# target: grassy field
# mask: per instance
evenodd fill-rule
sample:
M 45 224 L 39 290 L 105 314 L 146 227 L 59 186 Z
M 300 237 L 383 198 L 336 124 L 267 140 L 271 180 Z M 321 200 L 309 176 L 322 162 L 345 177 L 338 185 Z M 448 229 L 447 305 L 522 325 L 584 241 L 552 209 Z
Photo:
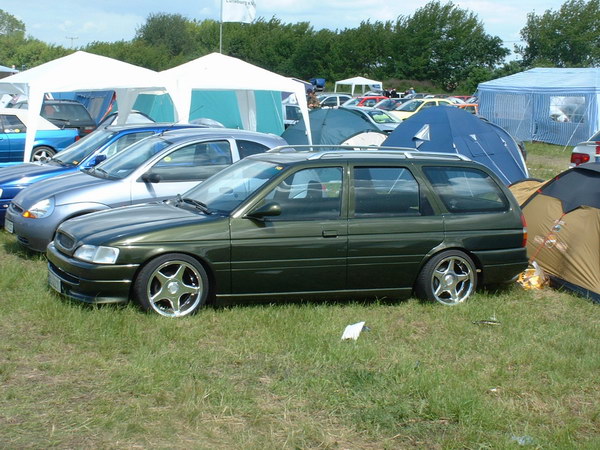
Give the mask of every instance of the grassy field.
M 196 316 L 179 320 L 170 320 L 139 312 L 134 306 L 91 308 L 61 299 L 46 288 L 45 258 L 23 252 L 10 235 L 0 232 L 0 448 L 330 448 L 334 449 L 461 448 L 600 448 L 600 307 L 578 297 L 551 290 L 525 291 L 516 284 L 498 292 L 480 292 L 465 304 L 452 308 L 416 301 L 277 304 L 206 309 Z M 568 151 L 538 144 L 528 147 L 532 176 L 548 178 L 568 165 Z M 345 326 L 363 320 L 368 328 L 356 341 L 340 341 Z M 500 322 L 494 325 L 478 323 L 489 318 Z

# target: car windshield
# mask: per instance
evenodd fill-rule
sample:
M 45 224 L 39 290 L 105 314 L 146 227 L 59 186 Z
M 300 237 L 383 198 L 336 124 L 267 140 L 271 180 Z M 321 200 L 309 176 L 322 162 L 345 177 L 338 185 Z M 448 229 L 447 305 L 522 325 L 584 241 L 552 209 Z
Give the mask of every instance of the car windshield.
M 97 174 L 102 177 L 122 179 L 128 176 L 153 156 L 172 144 L 172 142 L 161 136 L 155 135 L 142 140 L 128 147 L 126 151 L 119 152 L 101 163 L 89 172 L 93 175 Z
M 395 110 L 397 111 L 401 111 L 412 112 L 416 111 L 422 103 L 425 103 L 421 100 L 412 100 L 398 106 Z
M 375 111 L 367 111 L 367 114 L 372 118 L 375 123 L 380 124 L 393 123 L 397 123 L 398 121 L 382 111 L 378 111 L 374 110 Z
M 383 100 L 376 104 L 375 107 L 380 109 L 387 110 L 391 110 L 397 106 L 398 102 L 392 99 L 386 99 L 388 100 Z
M 83 160 L 105 144 L 115 135 L 115 133 L 104 129 L 101 129 L 89 134 L 55 155 L 51 160 L 62 165 L 71 165 L 78 166 Z
M 348 100 L 343 103 L 343 106 L 352 106 L 357 105 L 360 101 L 360 99 L 358 98 L 353 98 Z
M 260 161 L 245 159 L 219 172 L 181 196 L 204 203 L 210 211 L 226 214 L 230 213 L 271 179 L 286 169 L 283 165 L 265 161 Z

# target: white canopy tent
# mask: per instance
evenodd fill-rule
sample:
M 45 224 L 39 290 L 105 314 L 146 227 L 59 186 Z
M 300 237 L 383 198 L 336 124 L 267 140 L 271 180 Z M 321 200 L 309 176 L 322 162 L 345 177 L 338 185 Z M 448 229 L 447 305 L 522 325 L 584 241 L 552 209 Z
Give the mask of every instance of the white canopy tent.
M 302 83 L 279 75 L 235 58 L 217 53 L 212 53 L 176 67 L 160 72 L 163 84 L 167 87 L 179 116 L 179 121 L 189 121 L 192 104 L 192 91 L 197 90 L 228 91 L 235 91 L 240 116 L 244 129 L 257 132 L 257 107 L 255 95 L 255 91 L 275 91 L 294 94 L 301 111 L 305 123 L 309 124 L 305 87 Z M 282 107 L 279 103 L 279 112 L 283 125 Z M 310 141 L 310 128 L 307 134 Z
M 367 87 L 371 90 L 382 90 L 383 85 L 381 81 L 377 81 L 368 79 L 363 77 L 355 77 L 335 82 L 334 92 L 337 92 L 338 85 L 351 85 L 351 94 L 354 95 L 355 90 L 356 86 L 360 86 L 362 89 L 362 93 L 364 94 Z
M 164 90 L 157 72 L 110 58 L 80 51 L 60 58 L 0 80 L 0 93 L 25 95 L 28 99 L 29 121 L 30 125 L 26 137 L 24 161 L 29 161 L 33 143 L 37 128 L 37 124 L 45 93 L 54 92 L 64 92 L 110 90 L 115 92 L 119 112 L 116 124 L 121 124 L 125 123 L 139 92 L 149 91 Z

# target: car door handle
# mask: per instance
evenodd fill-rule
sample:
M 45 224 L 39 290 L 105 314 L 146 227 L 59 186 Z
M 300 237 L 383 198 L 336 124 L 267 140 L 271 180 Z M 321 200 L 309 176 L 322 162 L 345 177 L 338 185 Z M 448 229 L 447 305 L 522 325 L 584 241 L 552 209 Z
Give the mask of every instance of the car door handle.
M 322 232 L 322 236 L 325 238 L 337 237 L 338 235 L 337 231 L 333 230 L 323 230 Z

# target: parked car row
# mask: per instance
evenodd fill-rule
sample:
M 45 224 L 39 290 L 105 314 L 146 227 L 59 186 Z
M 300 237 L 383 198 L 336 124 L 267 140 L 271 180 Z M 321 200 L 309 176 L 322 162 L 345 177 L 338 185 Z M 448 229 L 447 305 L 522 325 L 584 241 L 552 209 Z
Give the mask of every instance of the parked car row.
M 28 249 L 47 253 L 50 287 L 62 295 L 88 303 L 122 303 L 134 300 L 142 309 L 170 317 L 188 316 L 212 301 L 267 300 L 292 298 L 373 297 L 402 298 L 413 294 L 451 306 L 467 300 L 479 285 L 508 282 L 526 267 L 526 232 L 520 209 L 509 191 L 490 170 L 461 156 L 434 154 L 397 149 L 354 151 L 340 148 L 308 149 L 287 146 L 282 137 L 249 131 L 182 125 L 148 124 L 104 127 L 45 162 L 0 168 L 0 192 L 5 229 Z M 368 116 L 373 109 L 354 107 Z
M 198 125 L 164 124 L 112 126 L 100 128 L 94 132 L 50 158 L 32 163 L 17 164 L 0 170 L 0 226 L 4 226 L 5 213 L 11 201 L 25 188 L 40 181 L 61 175 L 86 170 L 124 149 L 130 145 L 148 136 L 170 130 L 185 128 L 205 128 Z

